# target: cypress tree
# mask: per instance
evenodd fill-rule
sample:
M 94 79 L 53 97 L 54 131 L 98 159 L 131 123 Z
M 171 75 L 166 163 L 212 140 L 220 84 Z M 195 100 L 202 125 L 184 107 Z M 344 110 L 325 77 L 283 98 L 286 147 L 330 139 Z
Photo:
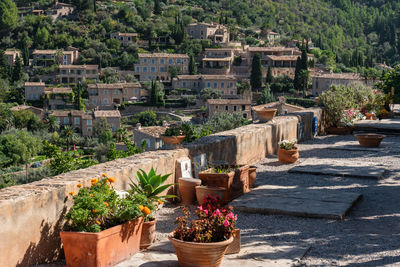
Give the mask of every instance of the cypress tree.
M 270 66 L 268 66 L 267 74 L 266 78 L 266 82 L 267 84 L 271 84 L 273 79 L 272 72 L 272 70 Z
M 253 56 L 251 74 L 250 81 L 253 92 L 254 91 L 258 90 L 262 85 L 262 74 L 261 57 L 258 53 Z
M 160 4 L 160 0 L 154 0 L 154 14 L 159 15 L 163 14 L 162 13 L 161 5 Z
M 22 60 L 18 55 L 16 58 L 15 65 L 12 70 L 12 81 L 15 82 L 19 81 L 22 77 L 23 73 L 23 67 Z
M 303 49 L 302 51 L 301 58 L 301 70 L 308 70 L 308 56 L 306 50 L 307 49 Z
M 23 58 L 24 66 L 28 66 L 29 64 L 29 52 L 26 42 L 24 42 L 23 47 L 23 52 L 22 50 L 23 56 Z
M 300 82 L 300 73 L 302 69 L 301 68 L 301 59 L 302 58 L 298 57 L 296 63 L 295 74 L 293 82 L 294 88 L 297 90 L 299 90 L 300 84 L 299 86 Z
M 194 75 L 197 74 L 197 68 L 193 54 L 191 54 L 189 60 L 189 73 L 190 75 Z

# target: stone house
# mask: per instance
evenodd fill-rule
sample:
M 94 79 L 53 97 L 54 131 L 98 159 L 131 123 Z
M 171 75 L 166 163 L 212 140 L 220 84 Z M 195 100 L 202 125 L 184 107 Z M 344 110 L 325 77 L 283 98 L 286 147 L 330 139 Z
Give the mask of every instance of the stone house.
M 111 33 L 110 36 L 111 39 L 115 39 L 120 40 L 123 46 L 128 46 L 137 42 L 139 37 L 139 34 L 137 33 L 128 33 L 114 32 L 116 33 Z
M 145 140 L 146 144 L 146 150 L 157 150 L 163 147 L 163 143 L 160 137 L 160 136 L 164 134 L 166 130 L 166 127 L 162 126 L 160 126 L 140 127 L 140 122 L 135 129 L 133 131 L 133 136 L 134 142 L 137 146 L 141 146 L 141 145 Z
M 234 58 L 234 54 L 236 49 L 232 48 L 207 48 L 204 53 L 204 57 L 202 58 L 201 67 L 199 70 L 201 73 L 208 74 L 212 74 L 225 75 L 231 73 L 231 68 Z
M 225 44 L 229 43 L 229 33 L 227 27 L 223 25 L 215 23 L 202 23 L 198 22 L 198 23 L 189 24 L 189 25 L 185 27 L 185 30 L 189 36 L 190 36 L 194 39 L 207 39 L 211 40 L 214 44 Z
M 99 79 L 99 72 L 98 65 L 60 65 L 59 68 L 59 73 L 58 78 L 60 83 L 74 83 L 83 82 L 88 79 L 96 81 L 100 80 Z
M 325 74 L 317 74 L 311 77 L 312 79 L 312 95 L 317 96 L 326 91 L 333 85 L 349 85 L 353 83 L 361 83 L 367 86 L 372 86 L 377 81 L 363 79 L 359 74 L 353 73 L 329 73 Z
M 126 83 L 104 84 L 97 83 L 88 85 L 89 95 L 89 103 L 94 106 L 103 107 L 110 107 L 116 104 L 118 105 L 128 101 L 134 101 L 139 100 L 142 96 L 147 95 L 147 91 L 143 90 L 141 85 L 138 81 L 133 83 Z
M 78 133 L 82 134 L 82 136 L 93 136 L 93 128 L 96 122 L 102 118 L 106 119 L 106 120 L 112 127 L 112 131 L 116 131 L 120 126 L 120 120 L 121 116 L 119 110 L 99 111 L 91 111 L 87 112 L 79 110 L 59 110 L 50 112 L 50 115 L 55 116 L 58 122 L 61 127 L 68 125 L 74 127 Z
M 209 99 L 206 104 L 207 116 L 210 117 L 217 113 L 225 112 L 230 113 L 234 113 L 238 112 L 242 114 L 243 117 L 248 119 L 252 119 L 251 110 L 251 100 L 249 99 Z
M 65 50 L 41 50 L 35 49 L 32 54 L 33 58 L 32 64 L 35 66 L 50 66 L 54 64 L 65 65 L 70 65 L 75 63 L 78 61 L 79 53 L 78 49 L 73 47 L 69 47 Z
M 21 58 L 21 51 L 16 49 L 7 49 L 4 53 L 5 56 L 9 65 L 14 65 L 15 62 L 17 57 Z
M 72 108 L 74 107 L 73 100 L 73 92 L 72 88 L 51 87 L 53 88 L 45 88 L 45 90 L 44 94 L 46 95 L 45 104 L 51 110 L 64 109 L 68 108 Z
M 62 19 L 60 18 L 66 17 L 73 13 L 75 11 L 76 7 L 73 5 L 65 3 L 61 3 L 57 1 L 56 1 L 53 7 L 53 8 L 46 10 L 45 13 L 48 16 L 52 17 L 53 20 Z
M 44 82 L 25 82 L 24 86 L 25 92 L 25 100 L 28 101 L 37 101 L 41 100 L 41 96 L 44 94 L 45 90 L 45 86 L 46 86 Z
M 11 111 L 19 111 L 26 110 L 30 111 L 36 115 L 36 117 L 40 119 L 41 121 L 44 117 L 45 113 L 43 109 L 34 107 L 32 106 L 22 105 L 18 105 L 20 106 L 15 106 L 10 108 Z
M 178 68 L 180 74 L 188 74 L 188 69 L 189 59 L 188 55 L 184 54 L 151 53 L 151 54 L 139 53 L 138 58 L 138 63 L 134 65 L 134 69 L 135 77 L 140 81 L 144 81 L 159 80 L 166 81 L 170 80 L 170 75 L 168 70 L 172 67 Z
M 281 35 L 280 37 L 280 34 L 272 31 L 269 31 L 266 36 L 267 39 L 270 44 L 274 44 L 276 40 L 280 39 Z
M 223 96 L 228 96 L 237 95 L 237 80 L 234 76 L 230 75 L 179 75 L 172 80 L 172 86 L 174 89 L 183 88 L 190 89 L 198 93 L 205 88 L 213 88 L 219 90 Z

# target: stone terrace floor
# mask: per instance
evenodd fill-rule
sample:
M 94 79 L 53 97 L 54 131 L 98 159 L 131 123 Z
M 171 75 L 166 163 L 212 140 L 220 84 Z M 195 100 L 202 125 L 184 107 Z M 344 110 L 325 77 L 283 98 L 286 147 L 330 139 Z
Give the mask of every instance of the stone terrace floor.
M 338 199 L 343 191 L 363 194 L 363 198 L 353 208 L 344 220 L 307 218 L 282 215 L 267 215 L 238 212 L 238 226 L 242 232 L 242 248 L 240 254 L 225 256 L 221 267 L 243 266 L 400 266 L 400 137 L 388 136 L 382 144 L 382 148 L 377 150 L 341 150 L 327 149 L 335 144 L 350 144 L 356 139 L 352 136 L 323 136 L 299 145 L 300 159 L 296 164 L 283 165 L 278 162 L 276 156 L 270 156 L 258 163 L 256 186 L 270 185 L 289 192 L 294 189 L 321 190 L 329 190 L 338 193 Z M 145 267 L 156 266 L 178 266 L 175 254 L 166 237 L 173 230 L 175 217 L 180 213 L 181 207 L 170 205 L 159 211 L 157 226 L 157 244 L 148 250 L 140 252 L 128 260 L 117 265 L 118 267 L 137 266 Z M 328 165 L 330 161 L 340 161 L 344 164 L 359 161 L 383 166 L 387 170 L 382 180 L 306 174 L 288 173 L 288 170 L 305 161 Z

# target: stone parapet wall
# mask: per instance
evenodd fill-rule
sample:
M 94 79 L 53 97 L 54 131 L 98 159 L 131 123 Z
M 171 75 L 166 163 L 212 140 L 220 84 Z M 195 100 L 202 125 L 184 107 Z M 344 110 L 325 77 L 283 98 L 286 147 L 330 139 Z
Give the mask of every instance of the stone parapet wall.
M 162 174 L 172 173 L 168 183 L 176 182 L 175 171 L 176 160 L 183 157 L 193 157 L 205 152 L 209 161 L 225 161 L 232 164 L 252 164 L 262 160 L 265 156 L 276 153 L 278 142 L 284 139 L 292 139 L 297 138 L 299 124 L 304 130 L 304 140 L 312 138 L 311 132 L 313 116 L 321 117 L 320 109 L 316 109 L 275 118 L 272 122 L 260 124 L 252 124 L 232 130 L 205 137 L 180 149 L 152 151 L 82 169 L 28 184 L 10 187 L 0 190 L 0 266 L 29 266 L 35 264 L 54 261 L 59 258 L 62 253 L 59 232 L 62 227 L 63 222 L 62 218 L 71 204 L 67 197 L 69 192 L 78 190 L 76 184 L 81 183 L 85 186 L 89 186 L 91 178 L 100 177 L 103 172 L 116 178 L 115 187 L 122 190 L 129 188 L 130 178 L 135 180 L 136 171 L 140 168 L 147 171 L 153 166 Z

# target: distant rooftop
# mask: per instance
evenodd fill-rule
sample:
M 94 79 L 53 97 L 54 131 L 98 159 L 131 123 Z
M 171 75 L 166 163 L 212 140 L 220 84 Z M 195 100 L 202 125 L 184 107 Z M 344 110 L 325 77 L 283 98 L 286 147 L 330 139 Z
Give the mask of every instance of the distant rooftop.
M 139 129 L 141 130 L 135 129 L 135 131 L 139 131 L 141 132 L 157 138 L 164 134 L 167 128 L 162 126 L 152 126 L 148 127 L 143 127 Z
M 336 79 L 341 79 L 356 80 L 360 80 L 362 79 L 359 74 L 355 73 L 327 73 L 323 74 L 317 74 L 312 77 L 319 78 Z
M 96 118 L 99 117 L 105 117 L 103 118 L 110 117 L 121 117 L 120 112 L 117 110 L 102 110 L 100 111 L 94 111 L 94 115 Z
M 178 75 L 177 78 L 179 80 L 192 79 L 190 80 L 196 79 L 213 80 L 232 80 L 236 81 L 236 80 L 235 76 L 231 75 Z
M 120 83 L 106 84 L 98 83 L 94 84 L 90 84 L 89 83 L 88 88 L 93 89 L 111 89 L 109 88 L 116 89 L 120 89 L 132 87 L 139 88 L 141 88 L 141 84 L 138 82 L 135 82 L 131 83 Z
M 59 69 L 98 69 L 98 65 L 59 65 Z
M 25 84 L 23 85 L 28 86 L 45 86 L 45 83 L 43 82 L 25 82 Z
M 246 105 L 251 105 L 251 100 L 247 99 L 210 99 L 206 101 L 208 102 L 206 103 L 211 104 L 229 104 Z
M 49 88 L 45 88 L 45 92 L 51 94 L 69 93 L 73 93 L 72 88 L 64 87 L 53 87 Z
M 139 58 L 143 57 L 158 58 L 166 57 L 183 58 L 189 58 L 187 54 L 177 54 L 159 53 L 139 53 L 138 56 Z

